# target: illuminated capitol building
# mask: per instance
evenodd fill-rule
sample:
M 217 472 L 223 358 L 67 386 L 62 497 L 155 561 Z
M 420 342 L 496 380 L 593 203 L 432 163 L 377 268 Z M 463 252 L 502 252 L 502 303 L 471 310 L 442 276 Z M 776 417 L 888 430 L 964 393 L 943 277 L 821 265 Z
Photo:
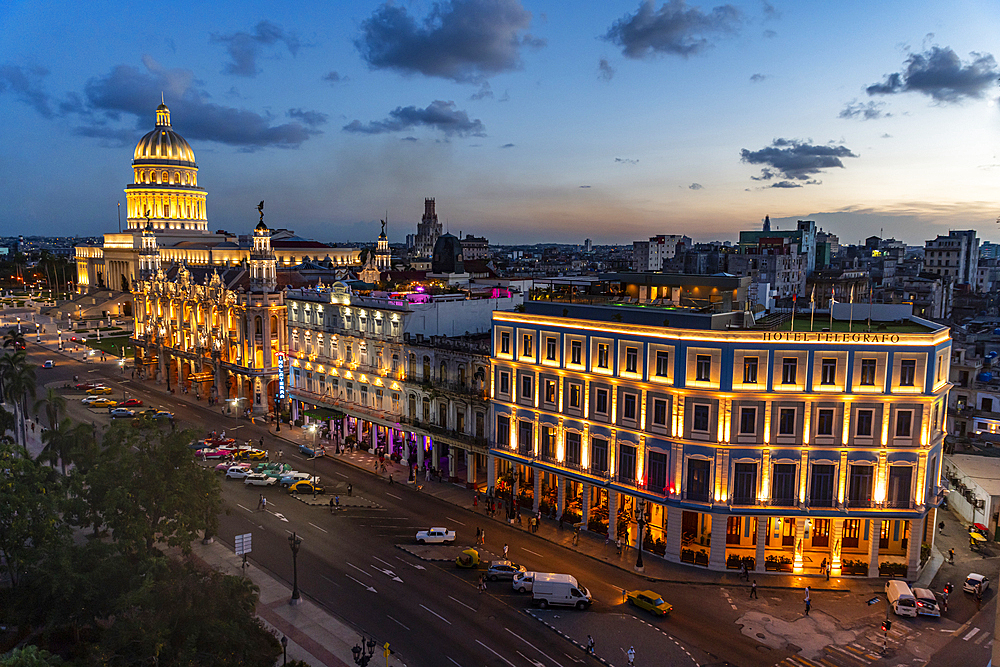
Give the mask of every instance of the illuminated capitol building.
M 489 477 L 503 493 L 510 487 L 523 505 L 600 533 L 622 534 L 635 547 L 642 521 L 644 549 L 672 561 L 719 570 L 747 567 L 756 572 L 821 573 L 829 563 L 833 575 L 915 577 L 923 559 L 921 544 L 933 544 L 952 344 L 948 328 L 919 318 L 882 322 L 830 320 L 827 314 L 746 327 L 745 301 L 749 278 L 652 274 L 604 276 L 603 293 L 551 292 L 525 303 L 525 312 L 494 312 L 491 388 L 493 419 Z
M 162 103 L 156 110 L 156 124 L 154 129 L 141 138 L 134 151 L 132 165 L 134 181 L 125 187 L 127 216 L 126 231 L 105 234 L 102 246 L 77 246 L 76 251 L 78 290 L 84 292 L 98 288 L 128 292 L 140 273 L 139 259 L 142 243 L 142 232 L 148 228 L 155 234 L 163 265 L 184 263 L 190 266 L 233 267 L 249 260 L 253 238 L 209 231 L 206 203 L 207 193 L 198 183 L 198 168 L 192 148 L 172 127 L 169 109 Z M 360 248 L 334 248 L 322 243 L 301 238 L 286 230 L 276 230 L 272 235 L 271 241 L 279 268 L 295 266 L 308 258 L 346 267 L 360 267 Z

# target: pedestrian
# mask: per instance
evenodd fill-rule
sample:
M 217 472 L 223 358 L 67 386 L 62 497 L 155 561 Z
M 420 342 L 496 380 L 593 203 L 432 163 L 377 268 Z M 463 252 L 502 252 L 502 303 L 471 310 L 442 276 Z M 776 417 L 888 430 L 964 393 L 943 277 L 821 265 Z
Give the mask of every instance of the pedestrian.
M 481 533 L 481 542 L 484 547 L 485 547 L 485 529 L 483 529 Z
M 334 498 L 336 507 L 339 509 L 340 501 L 340 499 L 339 494 L 335 494 L 335 496 Z
M 263 508 L 264 498 L 263 494 L 261 494 L 258 503 L 257 510 L 262 510 Z
M 622 552 L 622 541 L 620 537 L 616 538 L 616 546 L 617 554 L 620 556 Z
M 578 526 L 575 530 L 573 537 L 573 545 L 578 545 L 580 536 L 581 528 Z
M 627 652 L 628 663 L 629 667 L 631 667 L 634 665 L 635 653 L 634 647 L 630 646 Z
M 949 587 L 947 583 L 944 587 L 942 597 L 942 609 L 945 613 L 948 611 Z
M 825 570 L 826 570 L 826 580 L 829 581 L 830 579 L 832 564 L 831 562 L 827 562 Z
M 477 526 L 476 535 L 476 541 L 477 547 L 480 543 L 481 533 L 481 528 Z
M 950 548 L 948 552 L 949 560 L 949 564 L 954 565 L 954 548 Z
M 281 449 L 279 449 L 277 455 L 278 460 L 279 462 L 282 460 L 283 456 L 283 450 Z
M 746 562 L 744 561 L 741 565 L 741 577 L 747 579 L 748 581 L 749 577 L 748 568 Z
M 981 605 L 983 597 L 982 590 L 982 584 L 978 582 L 975 586 L 975 598 L 977 606 L 977 611 L 981 610 Z
M 391 473 L 389 473 L 388 477 L 388 481 L 389 485 L 392 485 L 393 483 L 393 477 Z
M 804 600 L 805 606 L 805 615 L 809 615 L 810 610 L 811 606 L 810 589 L 808 586 L 805 589 L 805 596 Z
M 477 508 L 478 507 L 478 503 L 479 497 L 477 492 L 474 496 L 473 504 L 474 508 Z
M 750 599 L 758 599 L 757 588 L 757 583 L 755 579 L 751 584 L 750 595 L 749 595 Z
M 509 546 L 505 542 L 503 549 L 503 553 L 505 561 L 508 557 Z
M 263 497 L 262 495 L 262 505 L 263 511 L 267 512 L 266 511 L 267 501 L 266 497 Z
M 331 498 L 329 502 L 330 513 L 333 514 L 334 510 L 334 500 Z
M 588 639 L 587 644 L 587 650 L 588 654 L 595 655 L 594 646 L 595 642 L 592 636 L 588 634 L 587 639 Z

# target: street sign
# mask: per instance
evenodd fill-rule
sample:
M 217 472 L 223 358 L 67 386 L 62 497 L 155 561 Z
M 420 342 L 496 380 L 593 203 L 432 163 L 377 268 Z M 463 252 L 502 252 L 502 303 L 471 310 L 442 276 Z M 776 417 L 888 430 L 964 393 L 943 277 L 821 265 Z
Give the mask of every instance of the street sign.
M 384 657 L 388 658 L 391 655 L 390 646 L 388 642 L 386 642 L 383 647 L 384 651 Z
M 248 534 L 236 535 L 235 538 L 235 555 L 243 555 L 251 553 L 252 549 L 251 547 L 252 533 L 246 533 Z

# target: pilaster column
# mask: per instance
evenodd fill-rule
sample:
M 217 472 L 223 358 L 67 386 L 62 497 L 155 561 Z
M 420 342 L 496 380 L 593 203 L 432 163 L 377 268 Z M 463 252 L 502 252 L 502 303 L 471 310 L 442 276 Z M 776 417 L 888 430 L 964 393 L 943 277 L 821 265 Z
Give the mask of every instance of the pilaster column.
M 916 520 L 908 521 L 909 526 L 907 550 L 907 580 L 913 580 L 917 577 L 920 567 L 921 535 L 920 526 L 921 522 Z
M 555 474 L 556 482 L 556 503 L 557 519 L 561 519 L 564 513 L 565 507 L 565 479 L 563 475 Z
M 542 489 L 542 477 L 541 470 L 536 468 L 533 472 L 534 483 L 533 488 L 533 512 L 538 513 L 540 506 L 540 497 Z
M 793 571 L 798 574 L 802 573 L 803 569 L 803 556 L 805 533 L 807 519 L 803 517 L 797 517 L 795 524 L 795 537 L 793 561 Z
M 878 547 L 881 531 L 881 521 L 877 520 L 871 520 L 870 523 L 868 551 L 868 578 L 876 578 L 879 576 Z
M 432 443 L 432 458 L 431 460 L 432 468 L 436 470 L 440 470 L 440 448 L 438 442 L 432 438 L 431 445 Z
M 487 454 L 487 490 L 494 488 L 496 480 L 496 456 L 492 454 Z
M 767 526 L 768 518 L 765 516 L 760 516 L 755 518 L 757 522 L 756 529 L 755 562 L 754 571 L 762 573 L 766 572 L 765 561 L 765 551 L 767 532 Z
M 457 481 L 457 457 L 456 452 L 463 451 L 450 446 L 448 460 L 449 470 L 449 481 Z
M 842 546 L 844 523 L 844 519 L 833 519 L 831 529 L 831 548 L 830 552 L 831 576 L 836 576 L 838 577 L 842 575 Z
M 608 508 L 609 536 L 612 540 L 617 538 L 617 519 L 619 503 L 619 493 L 609 489 L 608 492 Z
M 722 571 L 726 569 L 726 548 L 727 516 L 720 514 L 709 514 L 712 522 L 711 527 L 709 563 L 709 570 L 715 570 Z
M 425 446 L 426 444 L 424 436 L 417 435 L 417 463 L 418 469 L 422 470 L 424 468 L 425 456 Z
M 665 559 L 671 562 L 680 563 L 680 554 L 682 546 L 682 511 L 679 507 L 666 506 L 667 516 L 666 542 L 665 553 Z
M 476 488 L 477 466 L 477 459 L 478 455 L 474 452 L 466 450 L 466 484 L 468 488 Z
M 585 483 L 582 484 L 581 499 L 581 519 L 584 529 L 588 529 L 589 524 L 590 506 L 590 496 L 592 485 Z

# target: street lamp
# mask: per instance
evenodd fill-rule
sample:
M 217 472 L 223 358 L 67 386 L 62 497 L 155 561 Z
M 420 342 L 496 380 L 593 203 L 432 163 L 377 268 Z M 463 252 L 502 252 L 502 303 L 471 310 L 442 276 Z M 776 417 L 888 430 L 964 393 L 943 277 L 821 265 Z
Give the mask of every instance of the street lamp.
M 280 641 L 282 647 L 283 653 L 283 665 L 287 665 L 287 650 L 288 640 L 287 636 L 283 635 Z
M 642 557 L 644 533 L 645 521 L 645 510 L 646 500 L 642 497 L 639 501 L 639 510 L 638 525 L 639 529 L 638 552 L 635 570 L 639 572 L 644 572 L 644 567 Z
M 41 343 L 40 334 L 40 326 L 37 322 L 36 325 L 36 343 L 40 344 Z
M 351 650 L 354 658 L 355 664 L 361 667 L 366 667 L 369 663 L 374 653 L 376 643 L 373 638 L 367 640 L 362 636 L 360 645 L 355 645 Z
M 289 537 L 289 542 L 293 557 L 293 590 L 289 604 L 296 605 L 300 603 L 301 599 L 297 581 L 297 557 L 302 541 L 294 531 Z
M 17 330 L 18 334 L 21 334 L 21 319 L 19 316 L 16 318 L 17 322 Z
M 62 332 L 61 329 L 57 329 L 58 339 L 58 350 L 61 351 L 63 350 Z

